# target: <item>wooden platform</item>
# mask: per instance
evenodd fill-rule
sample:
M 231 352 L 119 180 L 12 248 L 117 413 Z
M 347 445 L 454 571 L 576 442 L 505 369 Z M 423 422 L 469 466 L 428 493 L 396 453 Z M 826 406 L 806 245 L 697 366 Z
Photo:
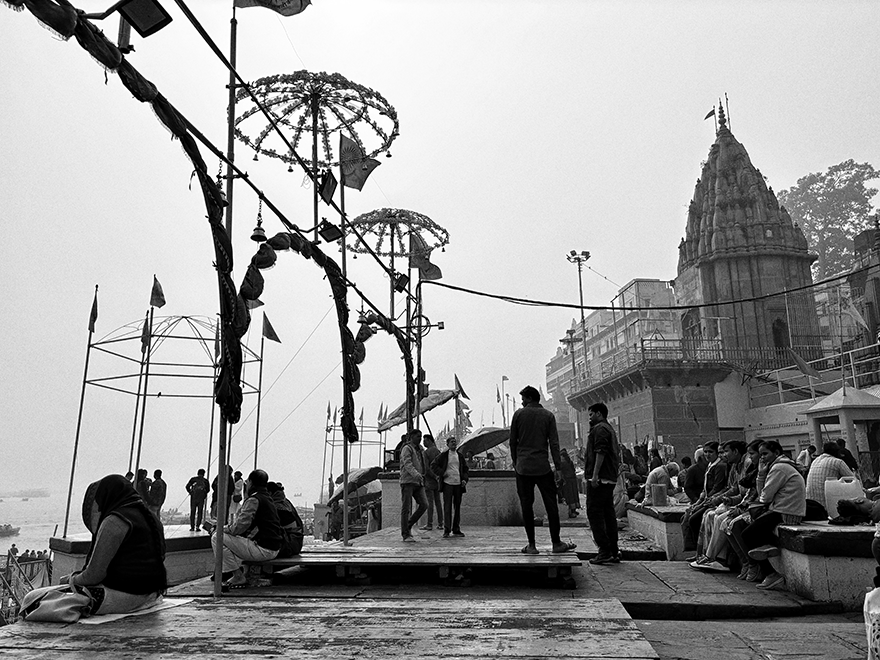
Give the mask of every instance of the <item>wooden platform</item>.
M 544 572 L 549 579 L 570 577 L 572 567 L 581 565 L 581 561 L 575 552 L 553 554 L 549 543 L 539 544 L 539 555 L 525 555 L 520 551 L 525 543 L 523 529 L 511 527 L 473 527 L 464 529 L 466 536 L 444 539 L 439 531 L 415 531 L 417 543 L 404 543 L 398 529 L 386 529 L 356 538 L 347 547 L 341 544 L 306 546 L 299 556 L 286 559 L 277 559 L 262 565 L 277 570 L 295 567 L 334 567 L 338 577 L 362 577 L 375 567 L 418 567 L 437 569 L 440 578 L 445 579 L 461 571 L 489 568 L 521 569 Z M 579 539 L 580 543 L 589 544 L 583 531 Z
M 160 612 L 94 626 L 78 624 L 64 625 L 20 623 L 0 628 L 0 657 L 21 660 L 161 658 L 213 658 L 286 657 L 321 660 L 344 658 L 404 660 L 467 658 L 562 658 L 653 659 L 658 657 L 617 600 L 591 600 L 588 607 L 574 607 L 571 600 L 527 600 L 337 599 L 315 598 L 279 599 L 238 599 L 202 600 Z

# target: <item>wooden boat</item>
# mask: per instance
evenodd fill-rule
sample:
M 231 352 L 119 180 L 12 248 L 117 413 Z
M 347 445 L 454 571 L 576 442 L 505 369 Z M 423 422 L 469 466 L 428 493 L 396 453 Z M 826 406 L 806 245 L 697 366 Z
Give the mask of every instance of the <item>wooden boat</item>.
M 0 525 L 0 537 L 14 536 L 18 535 L 20 531 L 20 527 L 13 527 L 9 524 Z

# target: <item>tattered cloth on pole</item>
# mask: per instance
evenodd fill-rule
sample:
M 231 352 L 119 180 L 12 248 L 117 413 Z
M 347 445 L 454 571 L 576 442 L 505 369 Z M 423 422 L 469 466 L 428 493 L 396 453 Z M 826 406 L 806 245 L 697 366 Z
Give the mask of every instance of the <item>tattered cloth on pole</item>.
M 340 133 L 340 165 L 343 185 L 360 191 L 373 170 L 381 164 L 378 160 L 367 158 L 362 148 L 354 141 Z
M 438 280 L 442 278 L 442 273 L 441 269 L 430 261 L 430 256 L 432 249 L 428 247 L 423 238 L 415 231 L 411 231 L 409 235 L 410 239 L 410 245 L 409 266 L 419 270 L 421 280 Z
M 291 16 L 296 15 L 302 12 L 311 4 L 311 0 L 235 0 L 233 5 L 237 8 L 261 7 L 270 9 L 284 16 Z
M 419 403 L 418 410 L 414 415 L 420 415 L 447 402 L 455 397 L 455 390 L 430 390 L 427 396 L 422 399 Z M 386 419 L 378 425 L 377 431 L 381 432 L 406 422 L 406 402 L 387 415 Z
M 805 361 L 799 354 L 789 347 L 787 350 L 801 372 L 809 377 L 820 378 L 819 372 Z
M 459 397 L 466 399 L 469 399 L 468 395 L 467 395 L 462 386 L 456 374 L 454 376 L 455 389 Z

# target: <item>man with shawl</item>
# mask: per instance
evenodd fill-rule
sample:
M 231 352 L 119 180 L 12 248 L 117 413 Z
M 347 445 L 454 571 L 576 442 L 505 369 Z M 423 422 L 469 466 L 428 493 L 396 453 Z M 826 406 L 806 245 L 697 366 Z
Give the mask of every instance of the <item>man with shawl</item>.
M 83 502 L 83 521 L 92 534 L 92 541 L 83 570 L 61 578 L 59 582 L 86 587 L 94 600 L 91 614 L 125 613 L 152 606 L 167 587 L 167 577 L 164 565 L 165 543 L 162 527 L 128 480 L 123 475 L 109 475 L 88 487 Z

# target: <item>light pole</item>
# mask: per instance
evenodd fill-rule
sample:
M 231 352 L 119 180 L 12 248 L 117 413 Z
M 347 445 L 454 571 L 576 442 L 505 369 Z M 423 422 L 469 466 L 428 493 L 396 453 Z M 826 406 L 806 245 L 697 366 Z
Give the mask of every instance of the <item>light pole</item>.
M 574 345 L 576 341 L 574 338 L 574 331 L 570 329 L 566 331 L 566 337 L 559 340 L 562 344 L 568 346 L 571 355 L 572 371 L 572 382 L 574 382 L 577 372 L 574 351 Z M 575 408 L 576 416 L 576 438 L 580 444 L 582 440 L 582 434 L 580 426 L 580 412 L 578 408 Z M 573 391 L 573 385 L 571 385 L 571 386 Z
M 578 270 L 579 291 L 581 322 L 581 327 L 583 350 L 584 367 L 586 368 L 587 354 L 585 321 L 583 297 L 582 272 L 583 264 L 591 257 L 590 252 L 586 251 L 577 252 L 573 249 L 566 257 L 570 263 L 576 263 Z

